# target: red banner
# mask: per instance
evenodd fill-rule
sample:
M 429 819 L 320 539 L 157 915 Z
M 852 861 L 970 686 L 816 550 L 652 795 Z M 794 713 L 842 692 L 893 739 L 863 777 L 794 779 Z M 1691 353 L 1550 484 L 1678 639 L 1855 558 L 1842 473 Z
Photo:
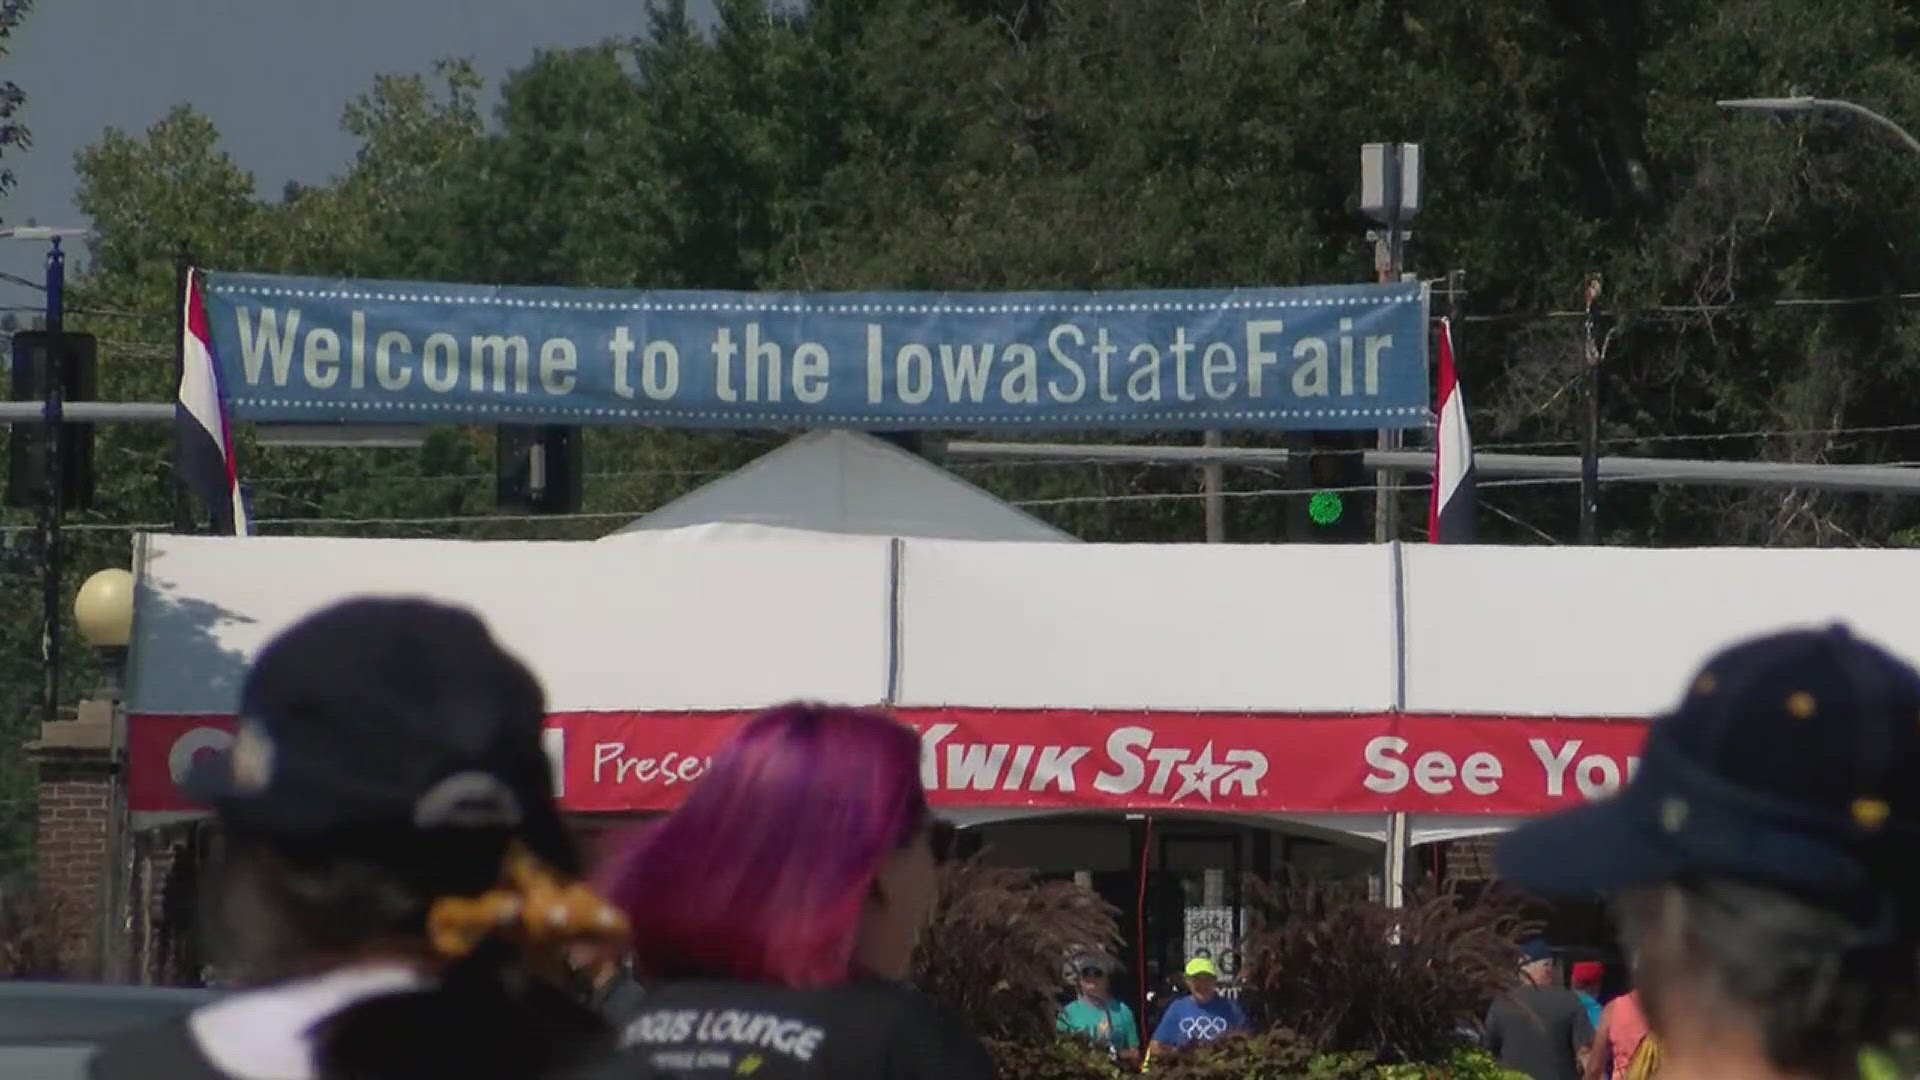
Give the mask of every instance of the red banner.
M 961 807 L 1324 813 L 1533 814 L 1609 793 L 1635 770 L 1646 724 L 1621 720 L 1429 716 L 991 710 L 903 709 L 898 715 L 923 733 L 922 777 L 935 805 Z M 668 810 L 704 771 L 711 755 L 741 723 L 745 714 L 576 713 L 551 716 L 546 739 L 565 807 L 582 812 Z M 232 722 L 224 717 L 133 716 L 129 722 L 129 801 L 134 811 L 193 810 L 176 785 L 197 756 L 224 748 Z

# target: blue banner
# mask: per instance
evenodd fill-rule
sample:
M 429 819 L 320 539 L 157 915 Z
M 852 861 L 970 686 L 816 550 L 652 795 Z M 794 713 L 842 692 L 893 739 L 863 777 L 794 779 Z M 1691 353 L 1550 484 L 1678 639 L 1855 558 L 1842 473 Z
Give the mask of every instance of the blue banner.
M 312 279 L 214 272 L 204 275 L 203 297 L 223 392 L 234 417 L 266 422 L 634 424 L 724 428 L 986 429 L 1351 429 L 1420 427 L 1428 417 L 1427 291 L 1415 284 L 1224 290 L 978 294 L 805 294 L 619 291 Z

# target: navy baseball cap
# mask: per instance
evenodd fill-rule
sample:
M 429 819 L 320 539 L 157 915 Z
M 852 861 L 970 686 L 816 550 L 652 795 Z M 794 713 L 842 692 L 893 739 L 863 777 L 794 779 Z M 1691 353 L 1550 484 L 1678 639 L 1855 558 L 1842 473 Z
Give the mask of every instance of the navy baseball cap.
M 1527 824 L 1505 838 L 1496 856 L 1500 874 L 1518 886 L 1543 894 L 1591 894 L 1712 875 L 1783 889 L 1865 921 L 1881 918 L 1892 881 L 1912 876 L 1906 865 L 1920 855 L 1920 673 L 1883 649 L 1835 627 L 1770 634 L 1735 645 L 1711 658 L 1692 680 L 1680 705 L 1651 726 L 1637 773 L 1615 796 Z
M 272 640 L 254 660 L 243 685 L 235 740 L 226 753 L 200 763 L 183 785 L 189 795 L 212 806 L 225 824 L 241 834 L 308 844 L 336 842 L 404 851 L 423 834 L 451 828 L 488 828 L 518 833 L 539 856 L 567 872 L 578 872 L 573 847 L 555 803 L 552 771 L 540 741 L 546 706 L 542 688 L 524 664 L 501 648 L 478 617 L 458 608 L 416 599 L 365 598 L 346 601 L 309 616 Z

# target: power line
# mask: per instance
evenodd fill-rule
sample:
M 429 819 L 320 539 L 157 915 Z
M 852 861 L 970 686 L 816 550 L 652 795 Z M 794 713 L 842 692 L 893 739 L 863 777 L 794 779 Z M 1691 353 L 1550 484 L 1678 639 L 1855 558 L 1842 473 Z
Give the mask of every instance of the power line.
M 1811 427 L 1804 429 L 1719 430 L 1697 434 L 1619 434 L 1600 439 L 1601 446 L 1637 446 L 1641 444 L 1687 444 L 1691 442 L 1734 442 L 1751 438 L 1791 438 L 1808 434 L 1890 434 L 1920 430 L 1920 422 L 1905 425 L 1861 425 L 1857 427 Z M 1019 465 L 1124 465 L 1110 457 L 1069 457 L 1063 456 L 1043 459 L 1009 459 L 1005 461 L 955 461 L 949 465 L 950 469 L 1002 469 Z M 1530 442 L 1481 442 L 1474 447 L 1475 454 L 1490 454 L 1507 450 L 1550 450 L 1556 446 L 1578 446 L 1578 441 L 1571 438 L 1547 438 Z M 1315 450 L 1315 454 L 1359 454 L 1361 447 L 1347 452 L 1336 450 Z M 1876 465 L 1899 465 L 1899 461 L 1876 461 Z M 1235 465 L 1235 461 L 1223 461 L 1223 465 Z
M 373 483 L 404 483 L 427 482 L 468 483 L 493 482 L 498 478 L 495 473 L 478 474 L 399 474 L 366 476 L 353 479 L 349 483 L 354 486 Z M 643 470 L 592 472 L 583 474 L 586 479 L 613 480 L 647 477 L 699 478 L 729 475 L 729 470 L 660 469 Z M 246 487 L 315 482 L 322 479 L 311 476 L 243 476 L 240 483 Z
M 1169 500 L 1200 499 L 1207 497 L 1206 492 L 1147 492 L 1111 495 L 1069 496 L 1055 498 L 1011 501 L 1013 506 L 1034 507 Z M 1274 488 L 1220 491 L 1219 495 L 1232 498 L 1307 496 L 1320 493 L 1373 493 L 1376 489 L 1373 485 L 1355 486 L 1296 488 Z M 1476 489 L 1504 488 L 1578 483 L 1577 477 L 1478 481 Z M 1431 490 L 1431 483 L 1404 483 L 1398 486 L 1401 491 Z
M 1529 531 L 1552 545 L 1561 545 L 1561 541 L 1544 530 L 1489 502 L 1484 500 L 1477 503 L 1480 507 L 1520 527 Z
M 256 519 L 255 525 L 285 527 L 410 526 L 414 527 L 504 523 L 552 522 L 557 523 L 614 520 L 631 521 L 645 515 L 646 510 L 557 514 L 481 515 L 345 518 L 336 517 Z M 1204 498 L 1205 492 L 1166 492 L 1079 496 L 1013 501 L 1015 506 L 1041 506 Z M 1225 496 L 1238 498 L 1300 496 L 1324 492 L 1349 493 L 1372 492 L 1372 485 L 1302 488 L 1272 488 L 1221 492 Z M 173 527 L 172 522 L 141 522 L 133 523 L 78 523 L 65 526 L 69 531 L 112 532 L 169 532 Z M 1477 488 L 1492 489 L 1572 483 L 1578 478 L 1531 478 L 1479 481 Z M 3 526 L 0 533 L 31 533 L 32 526 Z M 1430 489 L 1431 484 L 1402 484 L 1402 490 L 1418 491 Z
M 1850 435 L 1920 431 L 1920 423 L 1897 424 L 1827 428 L 1779 429 L 1757 429 L 1733 432 L 1606 437 L 1599 440 L 1603 445 L 1632 445 L 1644 443 L 1670 443 L 1709 442 L 1818 435 Z M 1560 447 L 1577 445 L 1576 439 L 1525 442 L 1491 443 L 1475 446 L 1476 452 L 1485 451 Z
M 1780 462 L 1608 456 L 1598 461 L 1602 479 L 1656 483 L 1743 487 L 1764 487 L 1920 495 L 1920 470 L 1874 465 L 1841 465 Z M 1282 466 L 1301 452 L 1278 448 L 1057 444 L 1030 442 L 956 442 L 947 447 L 950 454 L 978 459 L 1037 459 L 1093 457 L 1138 464 L 1205 464 L 1211 462 Z M 1486 477 L 1565 477 L 1582 475 L 1582 462 L 1578 457 L 1475 452 L 1474 465 Z M 1421 474 L 1432 472 L 1431 452 L 1359 450 L 1364 469 Z
M 1778 309 L 1827 309 L 1841 307 L 1920 301 L 1920 291 L 1845 297 L 1786 297 L 1753 301 L 1732 301 L 1720 304 L 1652 305 L 1591 313 L 1592 317 L 1611 319 L 1641 315 L 1694 315 Z M 1504 312 L 1455 316 L 1455 320 L 1463 324 L 1584 319 L 1590 316 L 1585 310 L 1551 310 L 1535 312 Z
M 166 317 L 149 313 L 124 310 L 96 308 L 64 308 L 63 313 L 67 316 L 80 316 L 122 318 L 151 321 L 156 321 Z M 0 311 L 16 312 L 34 314 L 43 313 L 45 309 L 40 305 L 0 305 Z
M 633 521 L 648 512 L 644 510 L 629 511 L 558 514 L 482 515 L 453 515 L 410 517 L 341 518 L 337 517 L 256 519 L 253 524 L 261 526 L 303 526 L 326 527 L 365 526 L 427 526 L 495 523 L 560 522 L 580 522 L 604 520 Z M 64 531 L 117 532 L 172 532 L 173 522 L 138 522 L 134 523 L 82 523 L 64 525 Z M 33 526 L 0 526 L 0 532 L 11 533 L 33 532 Z

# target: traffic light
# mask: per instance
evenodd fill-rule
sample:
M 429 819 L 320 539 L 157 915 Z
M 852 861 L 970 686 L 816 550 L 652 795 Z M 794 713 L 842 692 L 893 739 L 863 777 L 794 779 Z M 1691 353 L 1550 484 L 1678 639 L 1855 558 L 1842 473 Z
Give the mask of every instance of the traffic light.
M 562 425 L 515 426 L 497 428 L 497 506 L 533 513 L 560 514 L 577 512 L 582 504 L 584 478 L 582 432 L 578 427 Z
M 10 400 L 44 402 L 52 372 L 57 372 L 63 400 L 94 401 L 97 387 L 97 341 L 92 335 L 38 330 L 12 333 Z M 48 441 L 46 424 L 37 421 L 11 424 L 8 439 L 9 458 L 5 501 L 8 506 L 34 508 L 50 502 L 47 472 Z M 69 422 L 61 424 L 59 494 L 63 509 L 83 509 L 91 505 L 93 490 L 93 425 Z
M 1373 480 L 1362 458 L 1372 432 L 1309 432 L 1289 440 L 1288 487 L 1298 493 L 1291 498 L 1289 538 L 1295 542 L 1318 543 L 1369 542 L 1372 537 Z

